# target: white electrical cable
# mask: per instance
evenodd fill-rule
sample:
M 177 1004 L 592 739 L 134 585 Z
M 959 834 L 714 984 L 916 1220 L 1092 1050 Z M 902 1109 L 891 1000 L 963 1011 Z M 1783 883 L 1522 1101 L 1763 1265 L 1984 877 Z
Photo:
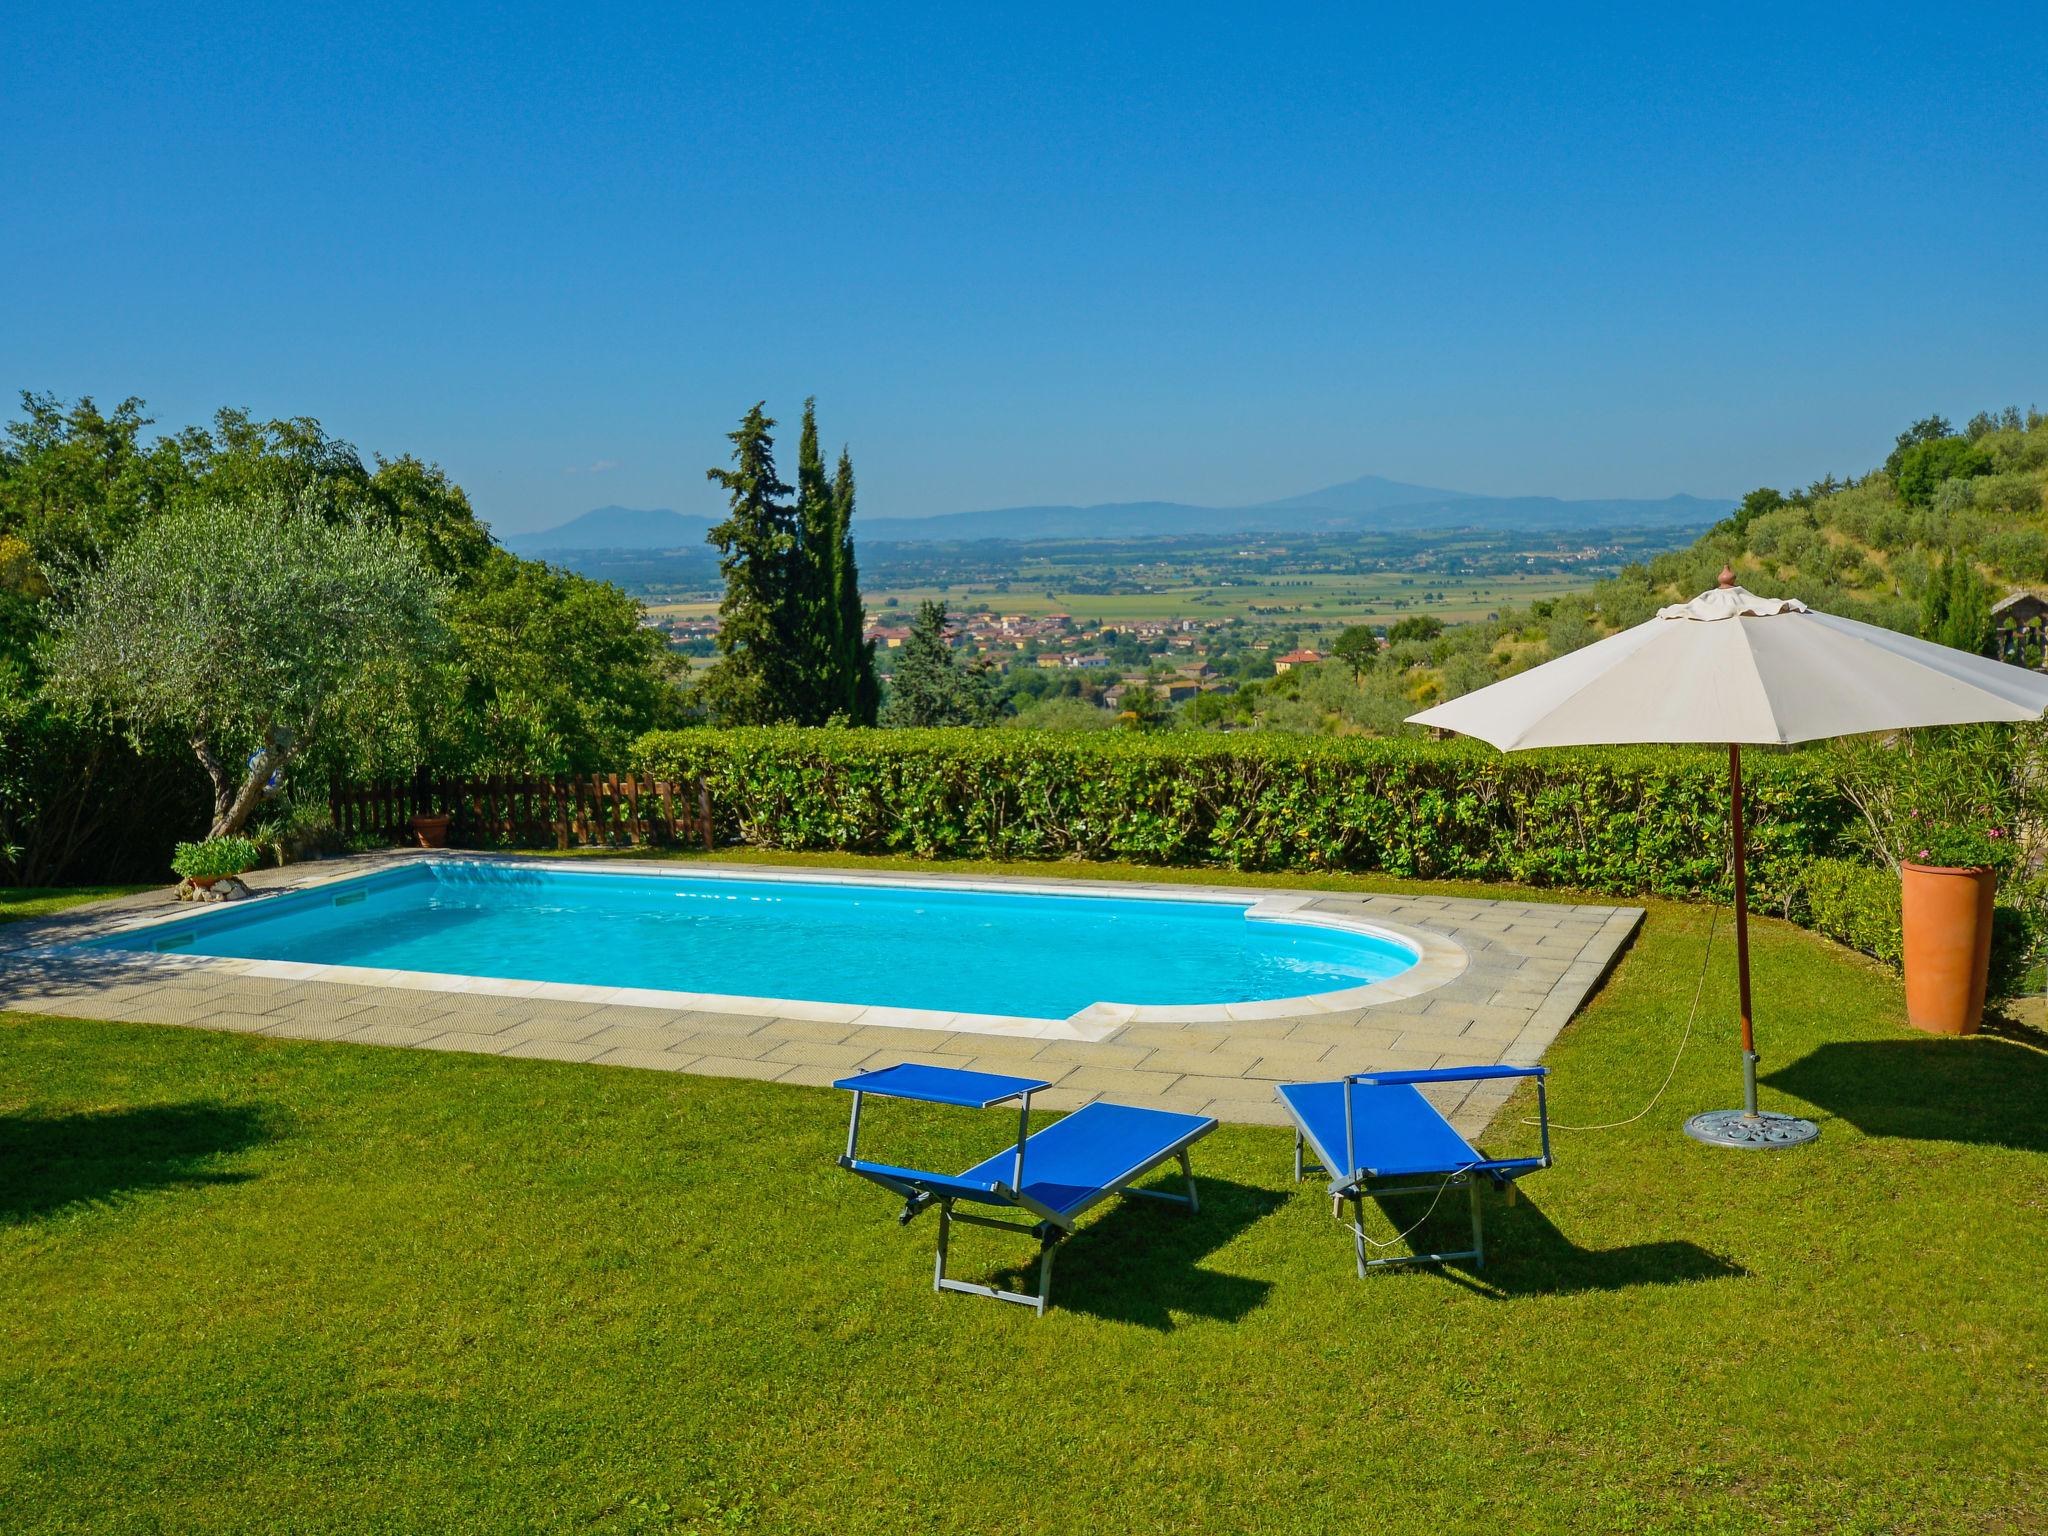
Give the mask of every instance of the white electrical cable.
M 1353 1222 L 1343 1222 L 1347 1227 L 1365 1243 L 1376 1248 L 1388 1248 L 1400 1243 L 1426 1223 L 1440 1201 L 1443 1194 L 1462 1176 L 1470 1172 L 1478 1164 L 1472 1164 L 1451 1172 L 1439 1187 L 1429 1206 L 1420 1218 L 1408 1228 L 1386 1240 L 1376 1240 L 1367 1235 L 1360 1224 Z
M 1627 1119 L 1594 1125 L 1572 1125 L 1550 1122 L 1550 1129 L 1570 1131 L 1594 1131 L 1624 1127 L 1640 1120 L 1654 1109 L 1673 1079 L 1692 1030 L 1702 994 L 1718 920 L 1718 906 L 1711 913 L 1709 931 L 1696 985 L 1695 994 L 1677 1050 L 1665 1079 L 1642 1110 Z M 1524 1118 L 1521 1123 L 1525 1125 L 1540 1125 L 1542 1121 Z

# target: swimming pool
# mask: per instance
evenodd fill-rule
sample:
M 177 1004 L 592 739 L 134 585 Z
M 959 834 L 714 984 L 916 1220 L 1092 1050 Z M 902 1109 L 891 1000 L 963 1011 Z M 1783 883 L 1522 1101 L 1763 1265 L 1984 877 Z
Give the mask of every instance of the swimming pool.
M 625 989 L 672 995 L 679 1007 L 758 999 L 1060 1021 L 1103 1003 L 1171 1010 L 1347 993 L 1400 977 L 1416 966 L 1421 952 L 1409 940 L 1354 923 L 1257 910 L 1273 905 L 1239 896 L 1170 897 L 1076 894 L 824 878 L 609 872 L 443 857 L 98 939 L 103 946 L 350 970 L 332 979 L 375 980 L 390 972 Z

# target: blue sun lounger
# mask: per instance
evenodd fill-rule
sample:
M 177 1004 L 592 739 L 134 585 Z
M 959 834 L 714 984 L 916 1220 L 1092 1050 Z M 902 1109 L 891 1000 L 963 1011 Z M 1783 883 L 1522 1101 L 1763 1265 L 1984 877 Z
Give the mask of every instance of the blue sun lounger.
M 1277 1093 L 1296 1126 L 1294 1175 L 1297 1183 L 1304 1174 L 1304 1149 L 1329 1176 L 1328 1191 L 1336 1207 L 1351 1201 L 1358 1275 L 1380 1266 L 1471 1258 L 1477 1267 L 1484 1264 L 1480 1196 L 1482 1180 L 1509 1191 L 1515 1178 L 1551 1164 L 1545 1091 L 1546 1068 L 1494 1065 L 1348 1075 L 1337 1081 L 1281 1085 Z M 1471 1145 L 1421 1093 L 1417 1084 L 1531 1077 L 1537 1080 L 1541 1156 L 1492 1160 Z M 1471 1249 L 1368 1259 L 1363 1224 L 1364 1199 L 1407 1192 L 1440 1194 L 1461 1183 L 1470 1187 Z
M 833 1085 L 854 1093 L 846 1150 L 838 1164 L 904 1199 L 897 1221 L 906 1224 L 934 1204 L 940 1212 L 933 1286 L 1026 1305 L 1043 1315 L 1048 1302 L 1054 1248 L 1086 1211 L 1119 1192 L 1162 1199 L 1199 1209 L 1187 1149 L 1215 1128 L 1217 1121 L 1202 1116 L 1094 1102 L 1035 1132 L 1029 1130 L 1030 1096 L 1051 1085 L 1045 1081 L 956 1069 L 906 1064 L 843 1078 Z M 1019 1103 L 1017 1142 L 956 1176 L 862 1159 L 857 1154 L 863 1099 L 871 1095 L 984 1109 L 1015 1100 Z M 953 1221 L 1033 1235 L 1040 1243 L 1038 1291 L 1031 1295 L 955 1280 L 945 1274 L 950 1226 Z M 1177 1159 L 1187 1187 L 1185 1196 L 1132 1187 L 1152 1171 Z M 955 1210 L 957 1201 L 1006 1209 L 1031 1219 L 1007 1220 Z

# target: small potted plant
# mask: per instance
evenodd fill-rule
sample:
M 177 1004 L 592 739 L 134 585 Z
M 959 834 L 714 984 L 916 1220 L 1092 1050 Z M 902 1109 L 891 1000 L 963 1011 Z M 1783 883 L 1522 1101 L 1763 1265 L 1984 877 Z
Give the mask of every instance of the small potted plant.
M 448 814 L 434 815 L 421 814 L 410 818 L 409 826 L 419 848 L 434 849 L 447 847 L 451 818 Z
M 197 842 L 181 842 L 176 845 L 171 863 L 173 870 L 184 879 L 179 899 L 213 899 L 215 887 L 223 882 L 228 883 L 222 894 L 247 894 L 238 877 L 260 863 L 260 851 L 254 841 L 238 836 L 225 836 Z M 203 897 L 192 893 L 208 893 Z
M 1945 815 L 1917 810 L 1909 816 L 1901 866 L 1904 967 L 1908 1022 L 1929 1033 L 1964 1035 L 1978 1030 L 1986 998 L 1997 879 L 2014 861 L 2017 846 L 2010 829 L 1994 823 L 1988 807 L 1970 813 Z

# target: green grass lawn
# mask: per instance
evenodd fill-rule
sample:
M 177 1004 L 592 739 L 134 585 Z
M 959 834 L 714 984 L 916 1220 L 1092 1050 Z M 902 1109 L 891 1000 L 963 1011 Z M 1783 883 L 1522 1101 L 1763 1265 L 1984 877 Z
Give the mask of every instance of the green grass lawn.
M 1784 924 L 1758 923 L 1756 962 L 1767 1100 L 1822 1119 L 1818 1145 L 1775 1155 L 1700 1148 L 1678 1133 L 1686 1114 L 1735 1100 L 1731 958 L 1724 921 L 1694 1041 L 1660 1107 L 1625 1130 L 1556 1134 L 1559 1164 L 1490 1208 L 1487 1268 L 1352 1276 L 1348 1239 L 1310 1187 L 1290 1187 L 1285 1133 L 1229 1126 L 1196 1148 L 1202 1215 L 1140 1201 L 1106 1209 L 1061 1250 L 1050 1316 L 929 1291 L 930 1219 L 899 1229 L 888 1197 L 836 1170 L 846 1103 L 830 1090 L 0 1014 L 0 1524 L 10 1531 L 515 1531 L 666 1532 L 2035 1531 L 2048 1519 L 2048 1055 L 2029 1031 L 1943 1042 L 1906 1031 L 1895 977 Z M 1657 904 L 1632 954 L 1553 1050 L 1555 1117 L 1594 1123 L 1633 1114 L 1662 1080 L 1695 987 L 1708 913 Z M 863 1144 L 967 1161 L 1002 1141 L 1002 1118 L 880 1104 Z M 956 1238 L 956 1269 L 987 1275 L 1024 1256 L 1023 1241 L 969 1229 Z M 1492 1142 L 1529 1145 L 1514 1104 Z
M 107 885 L 86 887 L 30 887 L 0 886 L 0 924 L 53 915 L 67 908 L 89 902 L 156 888 L 148 885 Z

